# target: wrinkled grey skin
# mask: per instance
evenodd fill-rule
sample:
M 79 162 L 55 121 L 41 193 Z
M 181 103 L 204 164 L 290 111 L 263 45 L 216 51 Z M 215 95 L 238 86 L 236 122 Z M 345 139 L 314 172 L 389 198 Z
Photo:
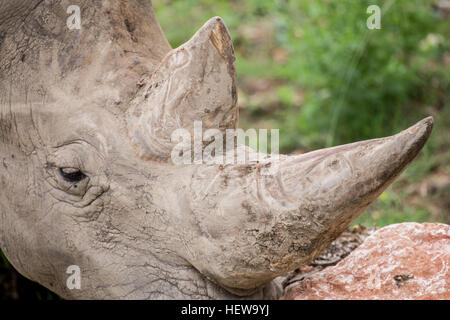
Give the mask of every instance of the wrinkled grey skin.
M 0 0 L 0 224 L 0 246 L 14 267 L 24 275 L 66 298 L 135 299 L 173 299 L 276 298 L 281 294 L 275 278 L 312 260 L 377 198 L 416 156 L 430 135 L 433 121 L 427 118 L 395 136 L 356 143 L 294 156 L 287 156 L 239 165 L 174 165 L 170 159 L 170 132 L 181 127 L 192 130 L 193 120 L 202 120 L 204 128 L 236 128 L 238 119 L 233 49 L 225 26 L 220 18 L 212 18 L 188 43 L 172 51 L 158 24 L 148 1 L 114 1 L 67 3 L 63 1 L 20 1 Z M 80 5 L 84 19 L 82 31 L 67 31 L 65 8 L 71 4 Z M 77 264 L 81 269 L 81 289 L 68 290 L 66 268 Z M 81 181 L 66 181 L 60 170 L 83 173 Z M 280 168 L 272 174 L 265 173 L 276 165 Z

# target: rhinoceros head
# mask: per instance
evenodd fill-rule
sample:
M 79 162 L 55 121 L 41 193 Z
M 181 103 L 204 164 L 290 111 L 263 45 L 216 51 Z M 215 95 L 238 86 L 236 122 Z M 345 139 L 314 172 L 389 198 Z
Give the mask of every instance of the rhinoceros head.
M 208 163 L 174 164 L 171 158 L 175 144 L 171 135 L 178 129 L 194 134 L 196 120 L 201 123 L 203 131 L 212 130 L 220 134 L 237 127 L 238 113 L 233 45 L 224 22 L 218 17 L 212 18 L 184 45 L 172 50 L 156 20 L 149 1 L 77 1 L 81 9 L 81 30 L 67 29 L 67 1 L 24 1 L 0 0 L 0 179 L 0 245 L 11 263 L 24 275 L 67 298 L 203 298 L 274 297 L 271 280 L 312 260 L 362 213 L 417 155 L 431 133 L 432 119 L 427 118 L 395 136 L 360 142 L 293 156 L 260 155 L 259 160 L 242 163 Z M 81 288 L 70 289 L 67 285 L 67 268 L 73 264 L 80 268 Z M 226 147 L 227 152 L 252 153 L 248 148 L 235 146 L 232 138 Z

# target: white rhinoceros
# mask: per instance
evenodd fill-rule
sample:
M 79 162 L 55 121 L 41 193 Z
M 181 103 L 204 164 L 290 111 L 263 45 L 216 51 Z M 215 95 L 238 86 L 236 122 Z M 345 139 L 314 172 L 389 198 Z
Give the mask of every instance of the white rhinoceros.
M 0 0 L 0 245 L 9 260 L 20 273 L 66 298 L 187 299 L 256 298 L 275 298 L 279 293 L 273 279 L 314 259 L 375 200 L 416 156 L 430 135 L 433 121 L 427 118 L 395 136 L 350 144 L 294 156 L 266 157 L 264 163 L 253 161 L 242 164 L 195 164 L 175 165 L 171 160 L 171 134 L 180 127 L 192 132 L 195 120 L 201 121 L 204 129 L 216 129 L 222 132 L 237 127 L 238 115 L 234 53 L 228 31 L 220 17 L 211 18 L 187 43 L 176 49 L 170 47 L 155 17 L 149 0 L 118 1 Z M 67 287 L 67 268 L 73 265 L 79 266 L 81 273 L 81 289 Z M 68 5 L 80 6 L 81 29 L 68 28 Z M 272 174 L 262 174 L 269 167 L 278 167 Z

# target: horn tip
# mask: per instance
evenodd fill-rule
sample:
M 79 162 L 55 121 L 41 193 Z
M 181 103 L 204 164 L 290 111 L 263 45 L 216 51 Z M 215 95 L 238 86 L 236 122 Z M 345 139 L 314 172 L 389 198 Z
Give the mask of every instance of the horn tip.
M 430 116 L 421 120 L 411 127 L 407 129 L 408 133 L 413 134 L 417 134 L 418 132 L 418 136 L 425 142 L 429 137 L 432 131 L 434 123 L 434 120 L 432 116 Z
M 215 27 L 218 24 L 226 25 L 223 19 L 219 16 L 215 16 L 211 18 L 204 24 L 205 28 L 207 26 Z
M 215 47 L 217 51 L 223 59 L 225 61 L 230 65 L 234 65 L 235 58 L 234 54 L 234 50 L 231 38 L 229 31 L 221 17 L 217 16 L 208 20 L 192 39 L 193 43 L 203 42 L 210 43 Z M 234 73 L 234 66 L 233 71 Z
M 224 21 L 221 17 L 217 16 L 211 18 L 202 26 L 201 30 L 203 30 L 205 34 L 213 34 L 220 39 L 225 42 L 231 41 L 231 38 L 229 34 L 229 31 Z

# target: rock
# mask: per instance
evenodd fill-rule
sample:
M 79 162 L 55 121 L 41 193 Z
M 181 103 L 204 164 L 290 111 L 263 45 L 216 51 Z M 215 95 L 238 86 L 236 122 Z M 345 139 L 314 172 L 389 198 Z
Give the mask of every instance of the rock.
M 435 223 L 400 223 L 381 228 L 365 239 L 363 243 L 349 255 L 334 266 L 328 267 L 318 272 L 307 275 L 301 280 L 288 286 L 283 299 L 450 299 L 450 225 Z

